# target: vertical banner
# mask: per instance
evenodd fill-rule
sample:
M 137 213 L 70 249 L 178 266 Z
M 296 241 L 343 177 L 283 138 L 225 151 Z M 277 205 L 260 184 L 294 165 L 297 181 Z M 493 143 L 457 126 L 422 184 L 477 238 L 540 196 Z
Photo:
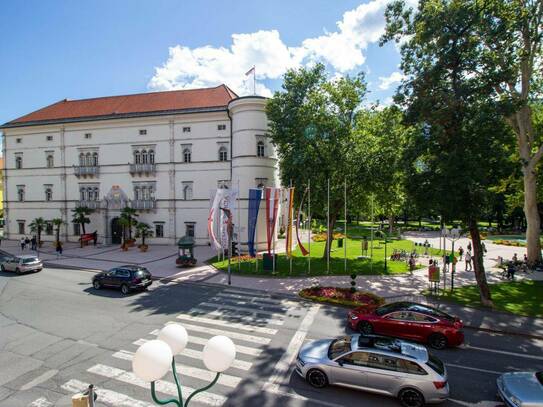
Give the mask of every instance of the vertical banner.
M 249 198 L 248 221 L 248 246 L 249 252 L 251 257 L 256 257 L 255 240 L 255 235 L 261 199 L 262 199 L 262 189 L 249 189 Z M 258 236 L 256 236 L 257 242 L 258 245 Z
M 233 189 L 219 189 L 222 191 L 222 195 L 219 204 L 220 209 L 226 209 L 233 210 L 234 208 L 238 192 L 237 190 Z M 233 221 L 227 217 L 227 212 L 221 210 L 220 217 L 220 233 L 221 245 L 223 249 L 232 250 L 228 246 L 228 242 L 229 238 L 228 233 L 228 225 Z
M 303 245 L 301 241 L 299 232 L 301 219 L 301 213 L 302 207 L 306 197 L 308 190 L 308 188 L 306 188 L 300 202 L 300 205 L 297 212 L 296 231 L 296 236 L 298 243 L 299 246 L 303 256 L 305 256 L 309 253 L 305 247 Z
M 294 193 L 294 189 L 295 188 L 291 187 L 286 190 L 286 207 L 287 211 L 286 234 L 286 253 L 289 258 L 292 254 L 292 238 L 293 216 Z
M 228 236 L 227 229 L 228 219 L 221 209 L 231 209 L 235 200 L 237 195 L 237 191 L 229 189 L 217 189 L 214 196 L 208 218 L 208 232 L 211 244 L 215 250 L 227 249 L 228 243 Z
M 217 217 L 218 217 L 219 205 L 223 195 L 223 189 L 217 189 L 214 197 L 212 201 L 210 210 L 208 218 L 208 232 L 211 245 L 217 250 L 221 250 L 221 243 L 218 241 L 215 233 Z
M 265 191 L 266 195 L 266 228 L 267 236 L 268 254 L 271 254 L 272 246 L 274 242 L 275 238 L 274 234 L 275 232 L 275 227 L 277 220 L 277 216 L 280 196 L 281 194 L 281 188 L 267 187 Z

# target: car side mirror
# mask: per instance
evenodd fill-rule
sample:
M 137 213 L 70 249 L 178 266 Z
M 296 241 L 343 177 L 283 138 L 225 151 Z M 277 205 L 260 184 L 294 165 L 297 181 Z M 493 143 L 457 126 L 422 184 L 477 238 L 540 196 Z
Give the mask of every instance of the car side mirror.
M 338 361 L 337 359 L 337 363 L 342 367 L 343 367 L 344 363 L 340 358 Z

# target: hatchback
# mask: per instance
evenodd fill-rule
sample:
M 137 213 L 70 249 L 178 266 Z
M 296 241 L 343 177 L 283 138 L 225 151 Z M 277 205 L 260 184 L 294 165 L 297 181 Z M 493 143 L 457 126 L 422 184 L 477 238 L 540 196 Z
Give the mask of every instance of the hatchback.
M 380 307 L 360 307 L 348 312 L 348 325 L 353 329 L 365 334 L 377 334 L 396 337 L 426 343 L 434 349 L 442 349 L 448 346 L 452 347 L 461 345 L 464 341 L 463 324 L 460 319 L 429 306 L 411 302 L 398 302 L 386 304 Z
M 383 395 L 397 397 L 403 407 L 420 407 L 428 403 L 436 403 L 445 401 L 449 394 L 446 369 L 442 361 L 430 354 L 424 346 L 397 339 L 370 335 L 355 334 L 335 339 L 316 340 L 302 347 L 296 359 L 296 372 L 315 388 L 322 388 L 328 385 L 338 385 Z
M 144 267 L 132 265 L 125 265 L 108 270 L 95 275 L 92 280 L 93 288 L 98 289 L 105 287 L 120 288 L 121 292 L 125 295 L 134 290 L 144 290 L 152 284 L 152 274 Z
M 3 261 L 0 267 L 1 271 L 12 271 L 18 274 L 30 272 L 40 272 L 43 268 L 43 264 L 41 260 L 37 257 L 33 255 L 19 255 L 21 256 L 9 257 Z

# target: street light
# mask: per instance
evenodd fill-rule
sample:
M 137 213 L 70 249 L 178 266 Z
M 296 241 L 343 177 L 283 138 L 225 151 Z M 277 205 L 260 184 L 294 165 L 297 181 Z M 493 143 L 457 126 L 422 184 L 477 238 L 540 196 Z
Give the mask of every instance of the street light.
M 453 261 L 451 261 L 451 293 L 454 288 L 454 277 L 456 265 L 454 263 L 454 246 L 456 241 L 460 239 L 461 235 L 460 229 L 455 227 L 449 230 L 445 226 L 442 231 L 444 237 L 452 242 L 452 247 L 451 252 L 453 257 Z M 445 270 L 444 273 L 444 281 L 446 281 L 445 278 Z
M 141 379 L 151 383 L 151 395 L 154 402 L 160 405 L 172 403 L 179 407 L 187 407 L 191 399 L 199 393 L 208 390 L 218 381 L 220 374 L 231 366 L 236 356 L 235 344 L 228 337 L 220 335 L 210 339 L 205 346 L 203 352 L 203 361 L 208 370 L 216 373 L 215 378 L 208 385 L 196 390 L 183 402 L 181 385 L 176 370 L 175 355 L 182 353 L 188 341 L 188 335 L 184 327 L 178 324 L 169 324 L 160 331 L 158 339 L 149 341 L 140 346 L 134 356 L 132 363 L 134 373 Z M 155 386 L 156 381 L 165 376 L 171 366 L 178 394 L 177 399 L 161 400 L 157 398 Z

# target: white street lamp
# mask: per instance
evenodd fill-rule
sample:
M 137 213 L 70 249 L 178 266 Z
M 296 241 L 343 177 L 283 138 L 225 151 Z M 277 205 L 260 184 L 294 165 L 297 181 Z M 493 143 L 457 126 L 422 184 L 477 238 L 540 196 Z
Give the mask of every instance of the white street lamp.
M 186 329 L 178 324 L 169 324 L 159 332 L 158 339 L 149 341 L 139 347 L 134 356 L 132 363 L 134 372 L 140 379 L 151 383 L 151 393 L 153 400 L 160 405 L 173 403 L 179 407 L 187 407 L 191 399 L 197 394 L 210 388 L 217 382 L 220 375 L 232 365 L 236 355 L 235 345 L 228 337 L 220 335 L 210 339 L 205 346 L 203 352 L 203 362 L 209 370 L 216 373 L 214 380 L 206 386 L 196 390 L 188 397 L 185 403 L 183 403 L 181 387 L 176 370 L 174 356 L 183 352 L 188 341 L 188 335 Z M 155 382 L 165 376 L 171 366 L 178 392 L 178 399 L 160 400 L 156 397 Z

